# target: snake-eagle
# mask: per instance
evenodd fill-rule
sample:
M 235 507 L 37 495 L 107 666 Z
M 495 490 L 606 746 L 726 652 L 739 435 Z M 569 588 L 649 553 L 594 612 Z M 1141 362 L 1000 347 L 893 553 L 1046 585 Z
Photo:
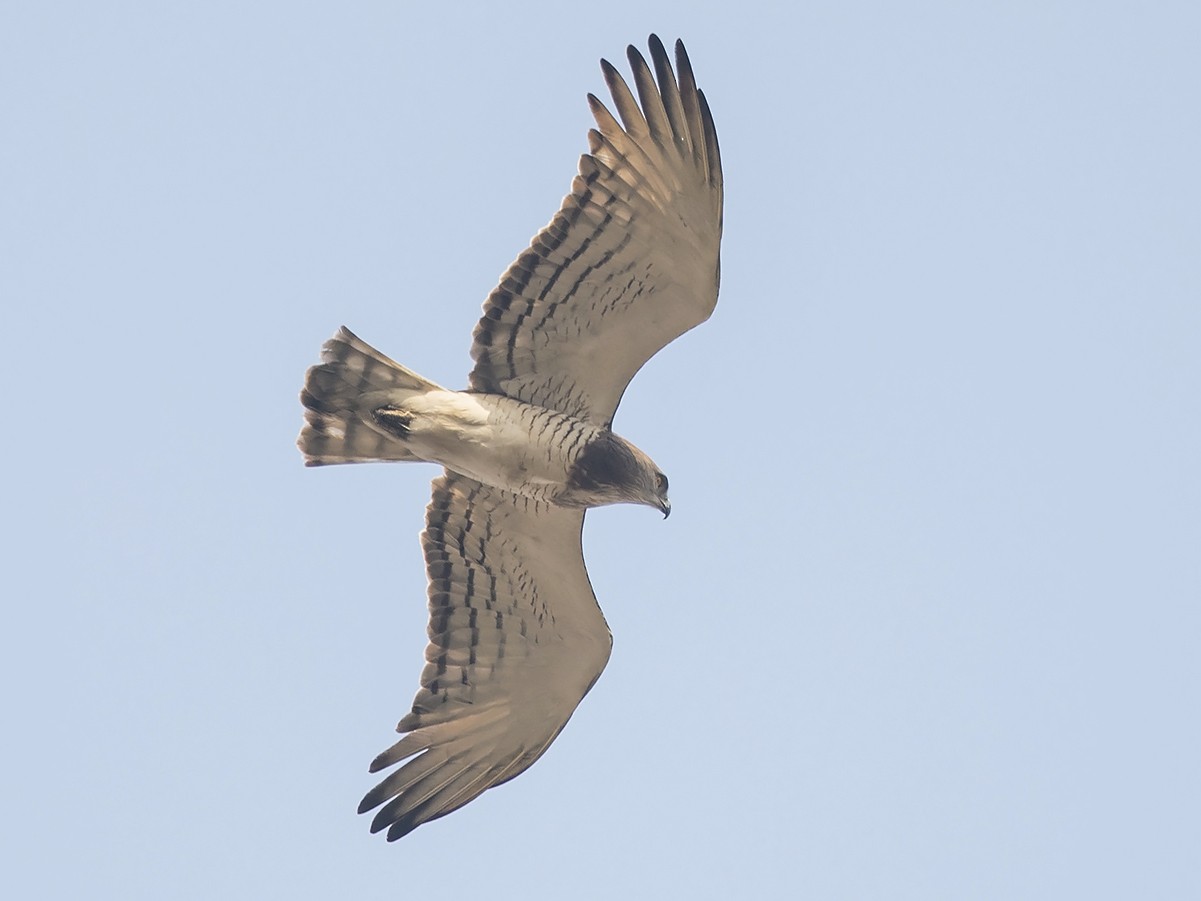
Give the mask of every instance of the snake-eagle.
M 634 46 L 627 49 L 638 100 L 612 64 L 601 63 L 620 123 L 594 95 L 587 97 L 597 124 L 562 208 L 511 266 L 488 298 L 474 335 L 469 389 L 446 390 L 382 355 L 343 327 L 323 348 L 321 364 L 309 369 L 301 398 L 307 413 L 298 444 L 308 465 L 376 461 L 431 461 L 446 468 L 434 484 L 422 540 L 429 581 L 429 641 L 420 690 L 396 731 L 407 734 L 370 764 L 373 773 L 407 760 L 365 796 L 360 813 L 379 807 L 371 826 L 394 840 L 525 771 L 547 749 L 601 673 L 610 655 L 611 635 L 592 591 L 582 556 L 581 533 L 586 508 L 613 503 L 645 504 L 668 514 L 667 478 L 646 454 L 611 430 L 613 416 L 630 378 L 662 347 L 709 317 L 717 303 L 723 190 L 717 134 L 682 43 L 675 43 L 676 71 L 657 36 L 648 42 L 654 73 Z

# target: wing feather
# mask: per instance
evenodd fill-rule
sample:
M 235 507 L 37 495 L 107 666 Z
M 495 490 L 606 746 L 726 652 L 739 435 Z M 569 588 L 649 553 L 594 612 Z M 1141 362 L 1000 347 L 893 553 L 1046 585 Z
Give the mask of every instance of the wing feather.
M 677 41 L 675 71 L 659 38 L 650 37 L 651 66 L 633 46 L 628 53 L 638 99 L 612 64 L 602 60 L 602 72 L 612 97 L 616 117 L 593 95 L 588 98 L 597 126 L 588 134 L 590 152 L 581 158 L 579 172 L 558 213 L 510 267 L 488 299 L 474 334 L 472 390 L 498 393 L 609 425 L 626 386 L 641 366 L 663 346 L 709 317 L 717 301 L 723 189 L 716 133 L 707 103 L 699 92 L 683 44 Z
M 602 73 L 626 131 L 636 140 L 648 137 L 650 133 L 647 122 L 637 101 L 619 71 L 606 60 L 601 59 Z
M 691 155 L 691 139 L 678 83 L 665 49 L 657 36 L 652 34 L 650 40 L 657 81 L 665 86 L 662 92 L 662 100 L 675 143 L 683 155 Z
M 641 53 L 631 44 L 627 49 L 627 58 L 631 67 L 641 106 L 653 141 L 661 147 L 673 146 L 674 140 L 671 127 L 660 90 L 655 78 Z M 664 93 L 671 93 L 665 84 Z
M 580 540 L 584 512 L 538 504 L 449 472 L 435 482 L 422 540 L 429 579 L 429 643 L 420 687 L 411 710 L 397 727 L 407 735 L 372 761 L 372 773 L 406 761 L 363 797 L 360 813 L 380 807 L 372 822 L 372 832 L 386 830 L 393 841 L 425 822 L 446 815 L 492 787 L 517 775 L 537 760 L 562 729 L 607 662 L 612 640 L 587 579 Z
M 702 115 L 702 123 L 707 154 L 707 167 L 711 180 L 715 178 L 720 185 L 722 176 L 721 157 L 716 131 L 706 98 L 703 92 L 698 90 L 697 95 Z
M 679 92 L 685 123 L 688 129 L 694 164 L 704 171 L 709 171 L 706 153 L 706 145 L 703 125 L 705 116 L 700 107 L 699 94 L 691 64 L 682 42 L 677 41 L 676 46 Z

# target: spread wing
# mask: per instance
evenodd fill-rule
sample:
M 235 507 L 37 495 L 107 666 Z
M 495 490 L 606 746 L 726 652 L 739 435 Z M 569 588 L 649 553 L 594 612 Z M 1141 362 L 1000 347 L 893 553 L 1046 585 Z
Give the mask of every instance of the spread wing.
M 556 737 L 606 665 L 612 638 L 592 591 L 584 565 L 581 543 L 583 512 L 540 504 L 449 472 L 435 481 L 422 540 L 429 579 L 430 637 L 421 685 L 411 711 L 396 728 L 408 734 L 371 764 L 372 773 L 409 759 L 363 798 L 360 814 L 383 804 L 371 824 L 373 833 L 388 828 L 387 839 L 396 840 L 423 823 L 448 814 L 493 786 L 513 778 L 534 763 Z
M 652 34 L 649 44 L 655 76 L 634 46 L 627 49 L 641 106 L 614 67 L 602 60 L 602 67 L 621 125 L 594 95 L 588 97 L 598 128 L 589 132 L 590 153 L 581 157 L 579 172 L 558 213 L 510 268 L 484 305 L 484 314 L 474 332 L 472 390 L 506 395 L 609 425 L 625 387 L 640 367 L 663 346 L 708 318 L 717 303 L 723 194 L 720 158 L 715 127 L 703 94 L 698 89 L 682 42 L 676 42 L 678 82 L 662 43 Z

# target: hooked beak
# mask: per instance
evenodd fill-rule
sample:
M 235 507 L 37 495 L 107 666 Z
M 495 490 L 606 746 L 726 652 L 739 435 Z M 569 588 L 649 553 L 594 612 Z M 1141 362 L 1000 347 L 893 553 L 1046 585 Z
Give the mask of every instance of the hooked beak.
M 664 519 L 669 517 L 671 510 L 671 502 L 666 498 L 662 498 L 659 504 L 659 509 L 664 513 Z

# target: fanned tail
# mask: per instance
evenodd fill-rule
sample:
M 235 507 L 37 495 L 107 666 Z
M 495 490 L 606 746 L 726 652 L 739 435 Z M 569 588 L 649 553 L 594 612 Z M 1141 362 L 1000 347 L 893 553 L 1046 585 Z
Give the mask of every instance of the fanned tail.
M 346 328 L 342 326 L 335 336 L 323 345 L 320 364 L 309 368 L 300 398 L 305 410 L 305 423 L 297 442 L 308 466 L 375 461 L 416 461 L 421 460 L 392 435 L 373 427 L 369 422 L 371 409 L 368 395 L 395 390 L 419 392 L 438 390 L 439 386 L 395 362 L 364 342 Z

